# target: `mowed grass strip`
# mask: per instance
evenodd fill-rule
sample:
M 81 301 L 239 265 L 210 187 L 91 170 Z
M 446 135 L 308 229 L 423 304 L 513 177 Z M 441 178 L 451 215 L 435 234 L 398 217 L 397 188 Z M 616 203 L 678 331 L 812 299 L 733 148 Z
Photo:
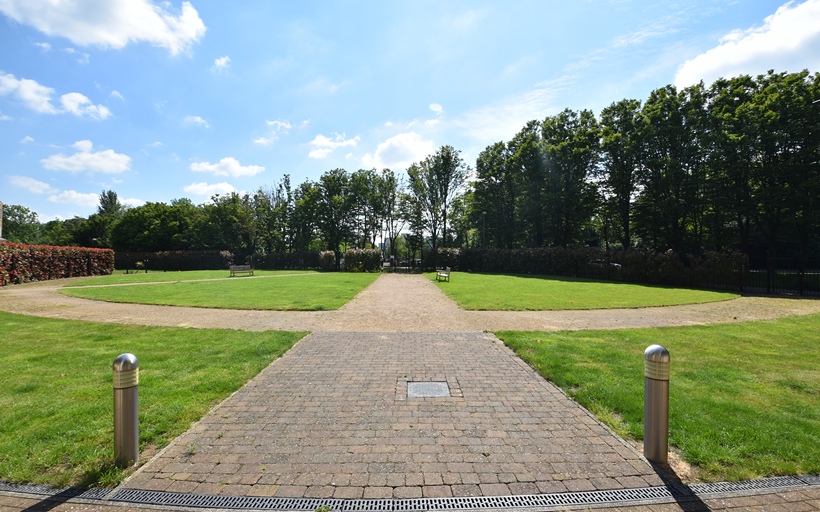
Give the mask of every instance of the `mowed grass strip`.
M 669 441 L 687 462 L 694 465 L 703 480 L 738 480 L 779 475 L 820 474 L 820 314 L 767 321 L 687 327 L 564 332 L 498 332 L 498 336 L 543 376 L 557 385 L 619 433 L 639 440 L 643 439 L 644 373 L 643 351 L 650 345 L 657 343 L 667 348 L 671 356 Z
M 240 279 L 250 277 L 246 275 L 231 276 L 228 269 L 222 270 L 180 271 L 165 272 L 161 271 L 131 271 L 127 274 L 121 270 L 117 270 L 112 274 L 104 276 L 92 276 L 76 282 L 64 285 L 68 287 L 80 287 L 125 284 L 135 284 L 180 281 L 217 279 Z M 309 270 L 255 270 L 253 278 L 259 276 L 263 277 L 304 274 L 318 274 L 318 272 Z
M 449 282 L 436 282 L 440 289 L 462 307 L 469 310 L 569 310 L 663 306 L 721 301 L 737 298 L 738 294 L 732 293 L 642 285 L 553 276 L 474 273 L 466 272 L 453 272 Z M 435 273 L 427 273 L 429 278 L 435 282 Z
M 112 362 L 119 355 L 128 351 L 139 358 L 139 409 L 140 449 L 161 449 L 211 409 L 289 349 L 304 333 L 269 331 L 265 332 L 145 327 L 38 318 L 0 312 L 0 463 L 0 480 L 56 485 L 114 486 L 125 476 L 126 472 L 114 467 Z
M 183 281 L 135 286 L 62 288 L 61 293 L 76 297 L 113 302 L 233 309 L 266 310 L 329 310 L 338 309 L 376 279 L 379 274 L 373 273 L 316 273 L 297 275 L 285 275 L 268 278 L 254 278 L 244 277 L 225 280 Z

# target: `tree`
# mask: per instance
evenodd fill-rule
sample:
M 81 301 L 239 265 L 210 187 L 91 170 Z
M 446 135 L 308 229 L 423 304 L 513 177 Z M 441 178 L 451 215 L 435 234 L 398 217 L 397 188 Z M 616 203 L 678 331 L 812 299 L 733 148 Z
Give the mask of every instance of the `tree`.
M 430 234 L 432 247 L 435 256 L 440 234 L 446 245 L 447 220 L 449 209 L 454 198 L 458 196 L 463 187 L 470 169 L 460 157 L 460 151 L 456 150 L 451 146 L 443 146 L 433 155 L 429 156 L 420 163 L 411 165 L 407 170 L 410 181 L 410 190 L 423 211 L 426 227 Z
M 510 155 L 509 162 L 513 173 L 518 176 L 521 192 L 517 218 L 520 222 L 523 238 L 522 243 L 527 247 L 543 247 L 546 243 L 545 208 L 548 184 L 547 159 L 541 137 L 541 124 L 534 120 L 527 123 L 521 131 L 515 135 L 508 145 Z
M 600 180 L 603 199 L 602 209 L 605 223 L 611 222 L 617 233 L 618 239 L 625 250 L 632 246 L 632 235 L 631 231 L 633 204 L 637 190 L 637 176 L 642 157 L 642 143 L 637 122 L 641 107 L 640 101 L 624 99 L 605 108 L 601 113 L 602 158 L 603 163 L 598 174 Z M 606 242 L 610 242 L 607 235 Z
M 596 170 L 598 163 L 600 132 L 597 122 L 592 112 L 588 110 L 577 112 L 568 109 L 555 116 L 547 117 L 542 126 L 542 138 L 547 161 L 548 181 L 547 185 L 546 210 L 547 226 L 552 245 L 567 246 L 580 241 L 583 230 L 590 224 L 595 208 L 597 198 L 595 186 L 590 179 Z
M 489 146 L 479 154 L 476 164 L 476 180 L 474 184 L 474 193 L 472 214 L 472 221 L 482 225 L 483 246 L 499 246 L 507 248 L 514 248 L 518 242 L 521 223 L 517 220 L 517 203 L 521 193 L 519 183 L 520 179 L 515 171 L 509 146 L 502 141 Z
M 3 225 L 2 236 L 12 242 L 31 244 L 35 244 L 40 243 L 40 225 L 37 213 L 22 205 L 5 204 L 2 211 L 3 218 L 2 227 Z
M 316 201 L 316 224 L 321 238 L 326 249 L 335 251 L 337 269 L 340 265 L 342 243 L 350 239 L 352 234 L 353 212 L 354 203 L 352 199 L 349 176 L 345 170 L 336 168 L 323 174 L 316 185 L 317 190 Z
M 401 204 L 401 196 L 404 191 L 404 181 L 402 177 L 397 177 L 395 173 L 389 169 L 383 169 L 381 177 L 379 181 L 379 193 L 383 199 L 383 223 L 387 236 L 387 240 L 390 251 L 394 259 L 398 257 L 396 246 L 398 238 L 408 220 L 402 215 Z

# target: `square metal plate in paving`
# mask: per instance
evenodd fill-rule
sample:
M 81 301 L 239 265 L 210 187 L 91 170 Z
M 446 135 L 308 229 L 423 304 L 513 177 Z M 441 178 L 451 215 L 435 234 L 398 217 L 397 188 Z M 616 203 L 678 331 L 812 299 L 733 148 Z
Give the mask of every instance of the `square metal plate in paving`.
M 438 398 L 449 397 L 451 396 L 450 389 L 447 382 L 407 382 L 407 394 L 408 398 Z

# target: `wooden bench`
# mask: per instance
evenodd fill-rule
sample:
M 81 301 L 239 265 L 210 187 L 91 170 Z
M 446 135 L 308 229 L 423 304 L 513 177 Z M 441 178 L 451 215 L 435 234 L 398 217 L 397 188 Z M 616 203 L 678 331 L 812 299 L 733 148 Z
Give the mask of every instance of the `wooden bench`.
M 253 276 L 254 271 L 251 265 L 230 265 L 230 277 L 233 277 L 238 274 L 247 274 Z
M 436 280 L 439 281 L 445 280 L 449 283 L 451 269 L 449 268 L 451 267 L 446 267 L 445 269 L 441 269 L 437 270 L 436 276 Z

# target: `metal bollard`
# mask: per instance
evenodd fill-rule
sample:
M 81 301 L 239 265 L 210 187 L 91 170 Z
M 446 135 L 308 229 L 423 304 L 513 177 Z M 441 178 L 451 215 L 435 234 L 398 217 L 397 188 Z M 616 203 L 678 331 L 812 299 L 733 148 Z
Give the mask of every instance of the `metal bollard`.
M 133 354 L 127 353 L 119 356 L 113 361 L 114 415 L 114 450 L 115 460 L 118 467 L 127 467 L 135 463 L 139 456 L 138 396 L 139 364 L 137 358 Z
M 645 372 L 644 440 L 644 456 L 651 462 L 662 464 L 668 463 L 668 421 L 669 399 L 669 378 L 670 356 L 668 351 L 660 345 L 651 345 L 644 352 Z

